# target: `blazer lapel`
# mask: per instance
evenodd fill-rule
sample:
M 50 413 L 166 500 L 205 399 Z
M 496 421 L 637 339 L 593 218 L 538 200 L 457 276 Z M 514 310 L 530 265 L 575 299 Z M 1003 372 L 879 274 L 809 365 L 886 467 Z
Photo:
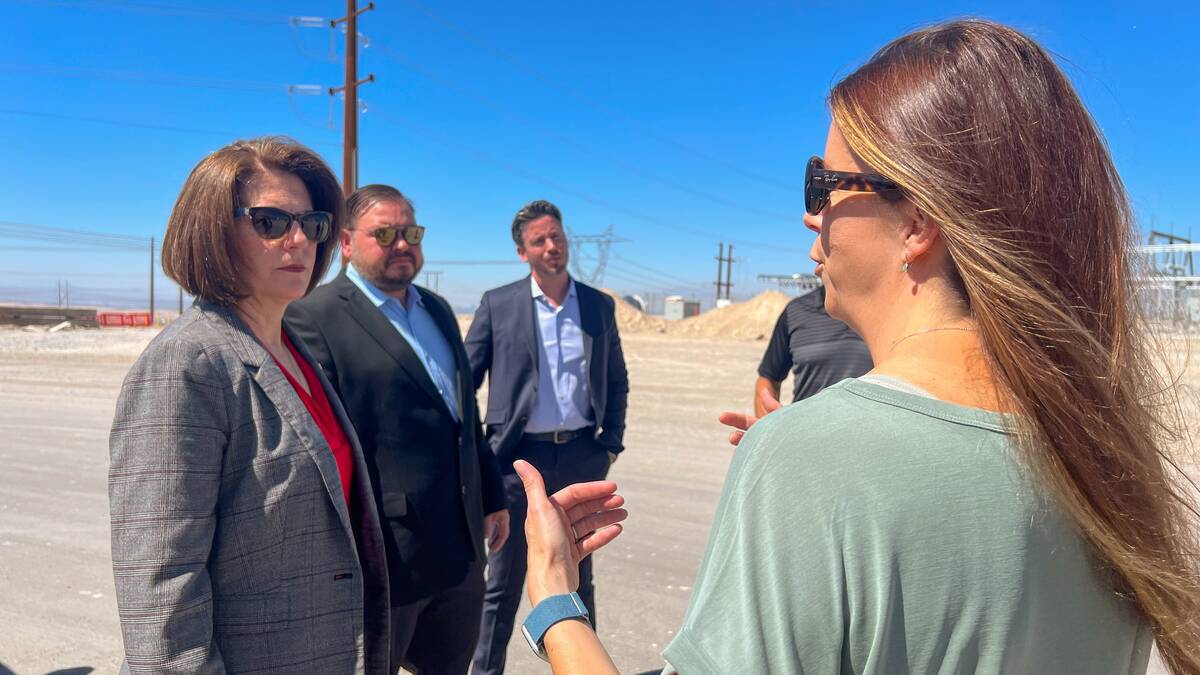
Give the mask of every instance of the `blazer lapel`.
M 467 423 L 468 403 L 473 395 L 473 387 L 470 364 L 463 345 L 462 335 L 453 312 L 446 313 L 441 303 L 426 295 L 427 300 L 425 307 L 449 345 L 454 355 L 455 361 L 455 380 L 457 387 L 456 398 L 458 402 L 460 414 L 460 422 Z
M 339 294 L 346 302 L 346 309 L 350 315 L 377 344 L 387 352 L 445 414 L 452 417 L 446 404 L 420 359 L 408 343 L 379 307 L 375 306 L 352 281 L 342 275 L 335 282 L 340 284 Z
M 583 336 L 584 357 L 587 363 L 589 392 L 592 399 L 593 409 L 596 409 L 596 400 L 597 384 L 603 380 L 606 364 L 600 359 L 593 358 L 595 339 L 603 337 L 603 321 L 598 306 L 600 300 L 592 295 L 598 291 L 577 282 L 575 283 L 580 313 L 581 329 Z
M 305 406 L 272 357 L 231 308 L 205 304 L 204 309 L 217 316 L 234 349 L 238 353 L 251 376 L 276 408 L 280 416 L 293 430 L 300 439 L 317 467 L 330 497 L 346 532 L 353 538 L 353 530 L 333 453 Z M 312 364 L 313 360 L 305 352 L 302 341 L 288 331 L 289 338 Z M 327 389 L 327 395 L 332 401 L 337 399 L 336 395 Z
M 515 318 L 519 326 L 526 326 L 525 330 L 529 331 L 529 339 L 524 341 L 527 344 L 532 365 L 532 371 L 535 388 L 538 381 L 540 361 L 537 354 L 541 348 L 540 341 L 540 333 L 535 310 L 535 302 L 531 294 L 531 287 L 532 281 L 531 277 L 526 277 L 527 283 L 517 285 L 516 296 L 514 304 L 516 308 L 516 314 Z

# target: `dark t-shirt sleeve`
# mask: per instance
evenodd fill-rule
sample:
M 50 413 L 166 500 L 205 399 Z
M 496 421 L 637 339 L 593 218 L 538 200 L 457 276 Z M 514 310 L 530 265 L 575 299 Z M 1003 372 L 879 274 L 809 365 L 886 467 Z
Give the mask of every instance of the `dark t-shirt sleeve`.
M 758 369 L 758 375 L 773 381 L 780 382 L 786 379 L 792 367 L 792 361 L 790 349 L 790 339 L 786 307 L 778 319 L 765 353 Z

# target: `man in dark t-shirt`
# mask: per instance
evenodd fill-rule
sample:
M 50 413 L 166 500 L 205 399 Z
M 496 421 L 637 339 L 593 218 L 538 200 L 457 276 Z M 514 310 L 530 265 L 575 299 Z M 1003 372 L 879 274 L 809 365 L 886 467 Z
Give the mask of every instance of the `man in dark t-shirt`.
M 758 370 L 759 375 L 755 387 L 755 411 L 758 418 L 770 412 L 762 400 L 764 390 L 775 400 L 779 400 L 781 384 L 790 369 L 795 373 L 793 401 L 804 399 L 841 380 L 859 376 L 869 371 L 873 366 L 870 354 L 864 342 L 845 324 L 829 316 L 824 309 L 825 290 L 823 286 L 790 301 L 779 318 Z

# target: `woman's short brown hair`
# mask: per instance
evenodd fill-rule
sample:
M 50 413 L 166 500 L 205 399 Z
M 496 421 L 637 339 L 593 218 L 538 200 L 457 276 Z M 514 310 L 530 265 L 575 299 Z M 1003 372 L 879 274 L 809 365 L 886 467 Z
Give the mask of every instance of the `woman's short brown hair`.
M 290 138 L 270 136 L 237 141 L 220 149 L 201 160 L 190 173 L 175 203 L 163 240 L 162 263 L 165 273 L 191 295 L 218 304 L 231 305 L 248 295 L 234 251 L 234 211 L 241 206 L 241 192 L 252 179 L 270 170 L 295 175 L 306 187 L 315 210 L 328 211 L 334 215 L 330 236 L 317 246 L 314 269 L 307 290 L 311 291 L 322 279 L 328 267 L 345 223 L 345 206 L 341 189 L 333 172 L 316 153 Z

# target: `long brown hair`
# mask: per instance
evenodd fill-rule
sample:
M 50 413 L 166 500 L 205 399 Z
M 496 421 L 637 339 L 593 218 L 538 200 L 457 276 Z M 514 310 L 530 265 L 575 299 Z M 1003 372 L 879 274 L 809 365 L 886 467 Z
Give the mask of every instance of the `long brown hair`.
M 233 233 L 235 209 L 241 206 L 241 191 L 253 178 L 267 171 L 277 171 L 294 175 L 305 185 L 315 210 L 333 213 L 331 233 L 325 241 L 317 245 L 314 268 L 307 290 L 311 291 L 323 279 L 345 223 L 345 203 L 336 177 L 319 155 L 292 139 L 276 135 L 236 141 L 206 156 L 195 166 L 185 182 L 172 211 L 163 240 L 162 264 L 165 273 L 193 296 L 224 305 L 231 305 L 246 296 L 247 290 L 238 269 Z
M 830 101 L 834 121 L 852 149 L 868 166 L 898 183 L 908 198 L 939 224 L 954 267 L 951 274 L 977 325 L 1000 389 L 1019 413 L 1017 442 L 1035 479 L 1073 520 L 1113 580 L 1114 591 L 1130 598 L 1153 626 L 1162 657 L 1174 673 L 1200 673 L 1200 547 L 1190 526 L 1196 513 L 1187 496 L 1190 483 L 1165 448 L 1178 439 L 1179 428 L 1167 423 L 1178 404 L 1156 366 L 1137 304 L 1134 273 L 1136 233 L 1131 208 L 1102 136 L 1064 74 L 1038 44 L 1016 30 L 984 20 L 961 20 L 917 31 L 890 43 L 832 90 Z

